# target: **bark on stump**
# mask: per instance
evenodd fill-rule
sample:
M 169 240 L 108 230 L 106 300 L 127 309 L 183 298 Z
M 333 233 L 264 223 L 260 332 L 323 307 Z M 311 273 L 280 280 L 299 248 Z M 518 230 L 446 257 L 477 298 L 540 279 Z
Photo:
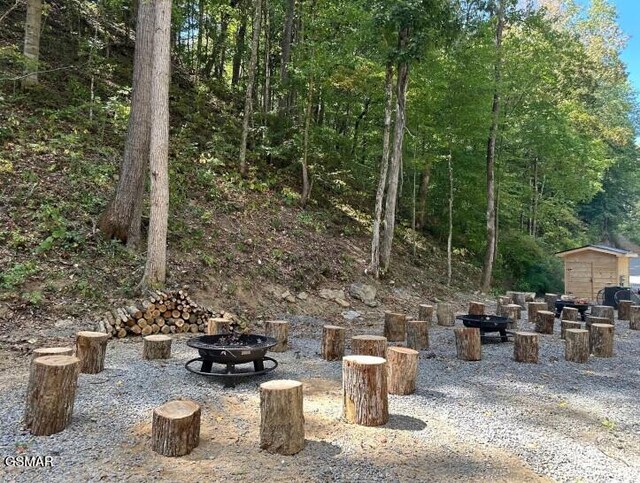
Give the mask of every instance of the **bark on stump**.
M 107 344 L 110 335 L 98 332 L 82 331 L 77 333 L 76 340 L 76 355 L 80 360 L 80 373 L 95 374 L 104 371 L 104 366 Z
M 558 299 L 559 298 L 557 294 L 547 293 L 546 293 L 544 297 L 544 299 L 547 305 L 547 310 L 555 313 L 555 304 Z
M 347 422 L 367 426 L 379 426 L 387 423 L 389 419 L 387 385 L 387 363 L 385 358 L 369 356 L 356 355 L 343 357 L 343 416 Z
M 372 356 L 386 358 L 387 344 L 387 337 L 370 335 L 359 335 L 351 338 L 351 349 L 352 355 L 359 355 Z
M 537 333 L 523 332 L 516 332 L 514 336 L 514 358 L 516 362 L 534 363 L 538 363 L 539 343 L 539 337 Z
M 227 319 L 221 318 L 212 318 L 207 321 L 207 328 L 206 335 L 228 334 L 231 332 L 230 325 L 231 321 Z
M 546 302 L 529 302 L 527 305 L 528 319 L 529 323 L 534 324 L 536 323 L 536 316 L 539 311 L 546 311 L 547 307 Z
M 406 337 L 407 347 L 418 351 L 430 348 L 429 347 L 429 322 L 424 320 L 414 320 L 410 321 L 407 321 L 406 328 L 407 332 Z
M 54 355 L 67 356 L 73 356 L 73 347 L 51 347 L 49 348 L 39 348 L 34 350 L 32 354 L 32 361 L 39 357 L 50 356 Z
M 631 300 L 622 300 L 618 302 L 618 319 L 621 320 L 626 320 L 624 321 L 630 320 L 630 309 L 633 303 Z
M 172 338 L 166 335 L 150 335 L 143 338 L 143 359 L 149 360 L 160 359 L 169 359 L 171 356 L 171 350 Z
M 339 360 L 344 356 L 345 334 L 345 330 L 343 327 L 331 325 L 325 325 L 323 328 L 323 335 L 321 345 L 321 354 L 322 358 L 328 361 Z
M 508 305 L 513 304 L 513 299 L 509 296 L 498 296 L 497 298 L 496 315 L 501 316 L 506 316 L 505 313 L 505 307 Z
M 481 342 L 480 331 L 478 328 L 460 327 L 456 327 L 454 331 L 456 343 L 457 358 L 466 361 L 477 361 L 481 360 Z
M 78 376 L 80 367 L 80 361 L 77 357 L 61 355 L 52 355 L 35 358 L 31 364 L 25 411 L 25 425 L 34 436 L 49 435 L 63 431 L 68 425 L 72 417 Z
M 384 317 L 384 335 L 388 341 L 405 341 L 406 325 L 406 315 L 399 313 L 385 312 Z
M 288 342 L 288 327 L 289 325 L 287 321 L 265 321 L 265 335 L 268 337 L 272 337 L 276 339 L 277 343 L 274 347 L 270 348 L 269 351 L 274 352 L 284 352 L 289 349 Z
M 438 325 L 443 326 L 455 326 L 455 314 L 454 309 L 452 304 L 446 303 L 438 303 L 436 312 L 437 320 Z
M 629 328 L 632 330 L 640 330 L 640 305 L 633 305 L 630 307 L 629 318 Z
M 197 403 L 187 400 L 173 400 L 153 409 L 152 430 L 152 450 L 164 456 L 182 456 L 190 453 L 199 444 L 201 409 Z
M 433 305 L 424 304 L 420 304 L 418 308 L 418 320 L 427 321 L 430 323 L 432 322 L 434 309 Z
M 566 331 L 570 329 L 580 329 L 583 327 L 582 326 L 581 322 L 577 321 L 567 320 L 561 320 L 561 339 L 565 339 L 566 337 Z
M 518 327 L 518 322 L 521 317 L 521 312 L 522 308 L 517 304 L 507 304 L 502 307 L 502 316 L 509 318 L 508 327 L 510 329 L 514 329 Z
M 591 315 L 586 317 L 585 328 L 590 331 L 593 324 L 609 324 L 609 319 L 605 317 L 600 317 Z
M 599 357 L 608 358 L 613 357 L 613 344 L 614 326 L 610 324 L 599 324 L 595 323 L 591 325 L 589 340 L 590 351 L 594 356 Z
M 561 320 L 572 321 L 577 321 L 578 319 L 579 312 L 577 308 L 571 307 L 563 307 L 562 311 L 561 312 Z
M 261 416 L 260 435 L 260 448 L 264 449 L 271 453 L 286 455 L 296 454 L 304 448 L 305 444 L 304 416 L 303 411 L 303 383 L 293 380 L 274 380 L 260 384 L 260 412 Z
M 567 329 L 565 333 L 565 360 L 578 363 L 587 363 L 589 356 L 589 331 L 584 329 Z
M 398 395 L 407 395 L 415 392 L 419 352 L 409 348 L 401 347 L 390 347 L 387 352 L 387 361 L 388 393 Z
M 470 302 L 469 303 L 468 310 L 468 314 L 471 315 L 485 315 L 486 310 L 486 306 L 484 303 L 472 301 Z
M 520 305 L 522 309 L 527 309 L 527 302 L 533 302 L 535 299 L 535 294 L 536 293 L 507 291 L 506 295 L 511 297 L 514 303 Z
M 614 308 L 610 306 L 602 305 L 596 305 L 591 308 L 591 315 L 596 317 L 600 317 L 607 318 L 610 324 L 614 325 L 615 321 L 614 318 Z
M 543 334 L 553 334 L 554 325 L 555 319 L 555 314 L 552 312 L 544 310 L 539 310 L 536 315 L 535 322 L 535 332 Z

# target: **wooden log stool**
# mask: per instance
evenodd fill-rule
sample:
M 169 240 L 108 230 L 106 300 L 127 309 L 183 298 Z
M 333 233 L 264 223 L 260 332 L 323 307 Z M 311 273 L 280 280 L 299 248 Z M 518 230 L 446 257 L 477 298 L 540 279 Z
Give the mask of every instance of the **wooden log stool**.
M 536 323 L 536 316 L 538 311 L 547 311 L 547 306 L 546 302 L 528 302 L 527 307 L 528 319 L 529 323 L 534 324 Z
M 483 303 L 474 301 L 470 301 L 468 307 L 468 314 L 471 315 L 485 315 L 486 309 L 486 305 Z
M 323 333 L 321 345 L 321 357 L 328 361 L 340 360 L 344 356 L 345 336 L 345 330 L 343 327 L 332 325 L 325 325 L 323 328 Z
M 614 326 L 610 324 L 601 324 L 593 323 L 589 332 L 589 344 L 591 353 L 597 357 L 608 358 L 613 357 L 613 344 Z
M 620 300 L 618 303 L 618 319 L 622 321 L 626 321 L 630 320 L 630 308 L 633 304 L 632 300 Z
M 348 423 L 370 426 L 379 426 L 387 423 L 389 419 L 387 385 L 387 363 L 385 358 L 369 356 L 356 355 L 354 356 L 344 356 L 343 361 L 343 416 Z
M 566 329 L 565 336 L 565 360 L 578 363 L 587 363 L 589 356 L 589 331 L 584 329 Z M 576 323 L 571 321 L 569 322 Z
M 629 328 L 632 330 L 640 330 L 640 305 L 632 305 L 629 309 Z
M 581 322 L 577 321 L 567 320 L 561 320 L 561 339 L 565 339 L 566 337 L 566 330 L 571 329 L 580 329 L 583 327 L 582 326 Z
M 210 318 L 207 322 L 206 335 L 229 334 L 231 331 L 231 326 L 230 328 L 231 321 L 227 319 L 223 318 Z
M 549 311 L 545 310 L 540 310 L 536 312 L 535 325 L 535 332 L 543 334 L 553 334 L 554 325 L 555 321 L 555 316 L 554 312 Z
M 265 322 L 265 336 L 275 338 L 277 342 L 275 346 L 268 350 L 272 352 L 284 352 L 289 349 L 288 342 L 288 328 L 289 324 L 287 321 L 277 320 Z
M 359 335 L 351 338 L 351 351 L 353 355 L 365 355 L 386 358 L 387 342 L 387 337 L 370 335 Z
M 561 313 L 560 319 L 562 320 L 571 321 L 576 321 L 578 320 L 579 312 L 577 308 L 571 307 L 563 307 Z
M 151 335 L 143 337 L 143 359 L 147 360 L 164 359 L 169 359 L 171 356 L 171 350 L 172 338 L 166 335 Z
M 182 456 L 190 453 L 199 444 L 201 411 L 200 406 L 195 402 L 188 400 L 173 400 L 153 409 L 152 428 L 152 448 L 156 453 L 166 456 Z
M 271 453 L 286 455 L 292 455 L 297 453 L 305 447 L 305 436 L 303 406 L 303 383 L 293 380 L 274 380 L 260 384 L 260 415 L 261 419 L 260 430 L 260 447 Z
M 402 395 L 407 395 L 415 392 L 419 352 L 409 348 L 401 347 L 389 347 L 387 351 L 387 384 L 389 394 Z
M 615 322 L 614 317 L 614 308 L 610 306 L 602 305 L 596 305 L 591 307 L 591 315 L 596 317 L 600 317 L 607 318 L 610 324 L 614 325 Z
M 559 297 L 557 294 L 550 293 L 546 293 L 544 297 L 544 299 L 547 304 L 547 310 L 555 313 L 555 304 Z
M 76 355 L 80 360 L 80 373 L 94 374 L 103 372 L 107 345 L 109 335 L 100 332 L 82 331 L 77 333 L 76 340 Z
M 384 335 L 388 341 L 405 341 L 406 325 L 406 316 L 400 313 L 386 312 L 384 314 Z
M 455 314 L 453 305 L 449 303 L 438 303 L 436 311 L 437 325 L 450 327 L 455 325 Z
M 77 357 L 62 355 L 49 355 L 34 359 L 31 364 L 25 407 L 25 425 L 33 435 L 39 436 L 55 434 L 65 429 L 70 422 L 72 417 L 78 377 L 80 366 L 80 361 Z
M 517 304 L 509 304 L 502 306 L 502 316 L 509 318 L 508 327 L 510 329 L 514 329 L 518 327 L 518 322 L 521 318 L 521 312 L 522 308 Z
M 462 327 L 456 327 L 454 331 L 456 343 L 457 358 L 466 361 L 477 361 L 481 360 L 481 342 L 480 331 L 478 328 Z
M 430 323 L 432 322 L 434 309 L 433 305 L 425 304 L 420 304 L 418 308 L 418 320 L 424 321 L 428 321 Z
M 68 356 L 72 356 L 74 348 L 70 347 L 51 347 L 49 348 L 38 348 L 33 351 L 32 356 L 32 361 L 39 357 L 55 355 Z
M 516 332 L 514 336 L 514 358 L 516 362 L 534 363 L 538 363 L 539 345 L 539 337 L 537 333 L 523 332 Z
M 513 299 L 509 296 L 498 296 L 497 299 L 496 311 L 496 315 L 501 316 L 506 316 L 505 311 L 505 307 L 508 305 L 513 304 Z
M 605 317 L 601 317 L 590 315 L 586 317 L 585 327 L 587 330 L 591 330 L 592 323 L 593 324 L 607 324 L 609 323 L 609 319 Z
M 430 348 L 429 347 L 429 322 L 424 320 L 412 320 L 406 322 L 406 337 L 407 347 L 418 351 Z

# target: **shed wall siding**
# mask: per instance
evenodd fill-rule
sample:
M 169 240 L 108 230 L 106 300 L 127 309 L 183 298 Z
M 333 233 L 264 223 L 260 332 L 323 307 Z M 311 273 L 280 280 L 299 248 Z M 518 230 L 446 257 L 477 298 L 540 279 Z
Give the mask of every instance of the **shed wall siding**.
M 618 270 L 619 264 L 618 259 L 615 255 L 611 255 L 594 251 L 586 251 L 565 256 L 564 258 L 565 266 L 565 292 L 573 294 L 578 297 L 594 299 L 598 291 L 608 285 L 616 285 L 618 282 Z

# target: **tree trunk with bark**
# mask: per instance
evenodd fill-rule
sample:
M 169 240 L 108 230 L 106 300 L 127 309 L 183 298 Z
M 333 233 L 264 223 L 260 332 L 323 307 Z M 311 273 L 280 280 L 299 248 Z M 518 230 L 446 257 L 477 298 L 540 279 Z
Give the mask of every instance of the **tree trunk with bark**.
M 240 5 L 241 12 L 240 13 L 240 23 L 236 32 L 236 42 L 234 55 L 232 63 L 232 76 L 231 83 L 233 87 L 238 84 L 240 77 L 242 63 L 242 59 L 244 54 L 245 41 L 247 17 L 245 9 Z
M 22 87 L 27 88 L 32 86 L 38 84 L 38 67 L 40 44 L 41 25 L 42 13 L 42 0 L 27 0 L 27 10 L 25 26 L 24 47 L 24 55 L 26 59 L 25 74 L 29 74 L 22 78 Z
M 281 47 L 280 81 L 281 89 L 283 90 L 283 94 L 280 99 L 280 111 L 283 112 L 287 110 L 289 97 L 284 90 L 287 89 L 289 64 L 291 55 L 291 49 L 293 26 L 295 11 L 295 0 L 288 0 L 287 9 L 284 26 Z

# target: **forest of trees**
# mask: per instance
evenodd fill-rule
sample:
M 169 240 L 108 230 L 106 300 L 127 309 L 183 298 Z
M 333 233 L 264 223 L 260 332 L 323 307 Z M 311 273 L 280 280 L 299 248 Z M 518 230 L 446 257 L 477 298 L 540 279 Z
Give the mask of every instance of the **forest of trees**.
M 243 178 L 258 178 L 273 170 L 296 180 L 301 207 L 333 194 L 348 197 L 354 205 L 371 216 L 372 239 L 369 275 L 382 277 L 393 265 L 393 239 L 398 225 L 429 234 L 447 246 L 450 261 L 452 252 L 468 254 L 483 268 L 481 290 L 490 291 L 494 278 L 534 289 L 544 288 L 541 280 L 558 279 L 557 266 L 550 256 L 556 251 L 588 242 L 611 240 L 620 233 L 636 239 L 640 189 L 637 101 L 620 56 L 626 37 L 617 24 L 615 8 L 605 0 L 592 0 L 587 8 L 572 0 L 201 0 L 101 0 L 77 3 L 91 5 L 92 22 L 108 22 L 135 36 L 130 119 L 118 187 L 99 220 L 102 232 L 135 248 L 141 244 L 141 222 L 146 176 L 150 177 L 150 219 L 145 284 L 163 284 L 169 194 L 168 177 L 169 113 L 176 98 L 169 99 L 169 68 L 196 92 L 211 98 L 232 96 L 240 128 L 231 150 L 211 144 L 201 149 L 226 150 Z M 48 1 L 27 0 L 22 85 L 31 89 L 46 72 L 46 60 L 38 55 L 41 15 Z M 80 33 L 91 41 L 94 66 L 107 56 L 109 40 L 97 28 Z M 22 8 L 21 1 L 6 3 L 5 9 Z

